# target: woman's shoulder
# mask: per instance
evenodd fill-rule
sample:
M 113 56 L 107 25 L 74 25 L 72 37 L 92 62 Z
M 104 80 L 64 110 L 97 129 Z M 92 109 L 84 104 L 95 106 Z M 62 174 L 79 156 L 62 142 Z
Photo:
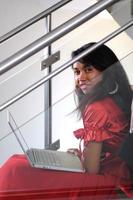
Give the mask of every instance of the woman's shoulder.
M 121 109 L 118 105 L 113 98 L 109 97 L 106 97 L 102 99 L 94 102 L 90 105 L 94 108 L 94 107 L 97 108 L 106 108 L 104 109 L 115 108 L 117 110 L 121 110 Z
M 104 116 L 113 115 L 111 116 L 123 115 L 123 111 L 121 109 L 115 102 L 111 97 L 106 97 L 106 98 L 96 101 L 91 104 L 87 106 L 86 107 L 84 114 L 86 115 L 86 114 L 90 113 L 94 113 L 99 115 L 99 114 Z
M 117 105 L 113 99 L 109 97 L 106 98 L 98 101 L 96 101 L 94 102 L 86 108 L 83 119 L 84 124 L 87 126 L 88 126 L 88 122 L 90 124 L 95 124 L 95 126 L 101 127 L 105 127 L 111 132 L 120 132 L 120 131 L 125 129 L 128 125 L 128 123 L 125 115 L 119 106 L 117 106 Z
M 106 112 L 107 108 L 118 107 L 112 98 L 108 97 L 106 97 L 106 98 L 95 101 L 86 107 L 87 110 L 92 110 L 93 108 L 94 112 L 96 110 L 102 110 Z
M 84 112 L 83 121 L 95 121 L 95 122 L 100 119 L 100 121 L 104 119 L 106 120 L 108 117 L 108 115 L 107 110 L 106 110 L 104 105 L 103 104 L 103 100 L 98 100 L 100 101 L 96 101 L 92 103 L 89 105 L 87 105 Z

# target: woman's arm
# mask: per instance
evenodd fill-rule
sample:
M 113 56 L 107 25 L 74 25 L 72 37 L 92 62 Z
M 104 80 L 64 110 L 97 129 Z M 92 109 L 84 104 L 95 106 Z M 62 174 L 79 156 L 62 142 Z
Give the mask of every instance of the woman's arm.
M 102 148 L 102 142 L 89 142 L 85 147 L 83 157 L 84 155 L 84 166 L 87 172 L 96 174 L 99 173 L 100 165 L 100 160 Z

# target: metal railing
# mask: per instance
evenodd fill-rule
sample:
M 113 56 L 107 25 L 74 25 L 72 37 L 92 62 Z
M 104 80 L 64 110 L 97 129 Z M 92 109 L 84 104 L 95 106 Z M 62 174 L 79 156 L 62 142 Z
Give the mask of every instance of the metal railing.
M 82 57 L 86 55 L 94 50 L 103 44 L 115 37 L 122 32 L 133 25 L 133 20 L 130 21 L 126 24 L 120 28 L 119 28 L 115 31 L 110 34 L 100 41 L 94 45 L 90 48 L 89 48 L 74 58 L 70 60 L 63 65 L 58 68 L 54 71 L 37 82 L 30 86 L 30 87 L 23 91 L 19 94 L 14 97 L 0 106 L 0 111 L 4 110 L 6 108 L 15 102 L 20 99 L 40 86 L 53 77 L 60 73 L 66 69 Z
M 31 44 L 27 46 L 10 57 L 0 63 L 0 75 L 4 73 L 10 69 L 14 67 L 18 64 L 35 54 L 44 48 L 71 31 L 90 19 L 95 16 L 99 13 L 120 0 L 103 0 L 95 4 L 79 14 L 69 20 L 65 23 L 59 26 L 55 29 L 49 33 L 38 39 Z
M 48 46 L 50 47 L 51 44 L 66 34 L 70 32 L 82 24 L 98 14 L 102 11 L 109 7 L 120 0 L 102 0 L 87 9 L 63 24 L 53 30 L 50 29 L 50 31 L 42 37 L 38 39 L 32 43 L 10 57 L 0 63 L 0 75 L 6 72 L 17 65 L 38 52 L 39 51 Z M 116 30 L 101 40 L 96 44 L 86 50 L 79 55 L 72 59 L 68 61 L 57 69 L 49 74 L 19 93 L 15 96 L 1 105 L 0 106 L 0 111 L 1 111 L 8 107 L 34 90 L 46 82 L 47 82 L 51 81 L 51 77 L 52 78 L 60 73 L 69 67 L 75 62 L 81 58 L 94 50 L 100 46 L 113 38 L 125 30 L 133 25 L 133 20 Z M 45 17 L 50 16 L 52 12 L 61 7 L 67 3 L 73 0 L 62 0 L 47 10 L 41 13 L 8 33 L 1 37 L 0 38 L 0 43 L 1 43 L 18 33 L 34 23 Z M 47 129 L 49 130 L 45 130 L 46 135 L 45 140 L 45 147 L 49 147 L 52 143 L 51 135 L 52 133 L 49 126 L 45 126 L 49 128 Z M 46 115 L 46 120 L 51 127 L 51 117 L 48 115 L 52 113 L 48 113 L 47 117 Z M 47 95 L 46 95 L 48 99 L 51 96 Z M 46 87 L 48 86 L 47 84 Z
M 50 14 L 66 4 L 71 1 L 73 0 L 62 0 L 56 4 L 52 6 L 46 10 L 40 13 L 29 20 L 25 22 L 19 26 L 10 31 L 4 35 L 0 37 L 0 43 L 4 42 L 5 41 L 18 33 L 22 31 L 33 24 L 46 17 Z

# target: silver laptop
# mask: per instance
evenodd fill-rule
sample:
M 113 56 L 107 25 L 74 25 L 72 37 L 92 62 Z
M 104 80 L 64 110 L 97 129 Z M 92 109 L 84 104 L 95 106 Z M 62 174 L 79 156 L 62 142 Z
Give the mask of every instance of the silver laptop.
M 7 115 L 8 117 L 8 123 L 17 140 L 20 145 L 22 149 L 22 150 L 27 157 L 32 167 L 48 169 L 53 170 L 58 170 L 76 172 L 84 172 L 84 170 L 82 166 L 82 164 L 78 156 L 65 152 L 49 150 L 41 149 L 29 148 L 20 130 L 20 129 L 11 113 L 8 111 Z

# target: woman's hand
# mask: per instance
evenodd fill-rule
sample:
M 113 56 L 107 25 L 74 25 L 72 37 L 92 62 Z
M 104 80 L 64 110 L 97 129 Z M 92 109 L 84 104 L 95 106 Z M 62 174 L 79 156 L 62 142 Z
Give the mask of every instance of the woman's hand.
M 80 159 L 81 157 L 81 153 L 79 149 L 75 148 L 71 148 L 67 150 L 67 152 L 75 155 L 79 157 Z

